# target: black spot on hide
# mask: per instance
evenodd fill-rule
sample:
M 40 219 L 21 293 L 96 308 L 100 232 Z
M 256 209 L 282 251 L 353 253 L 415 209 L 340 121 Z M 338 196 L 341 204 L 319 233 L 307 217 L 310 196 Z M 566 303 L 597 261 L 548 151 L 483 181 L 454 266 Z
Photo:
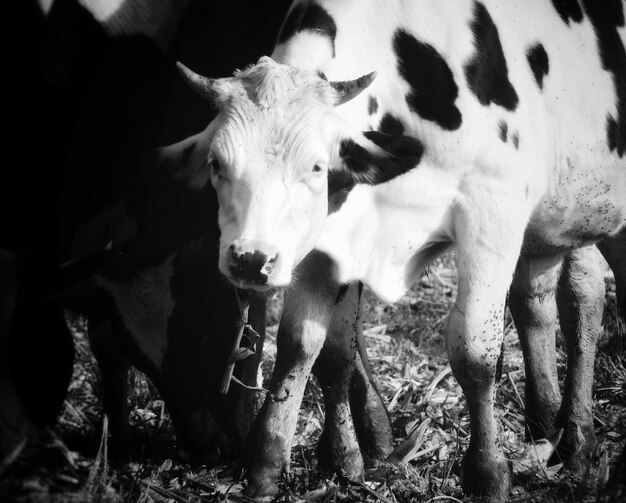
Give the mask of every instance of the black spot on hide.
M 383 117 L 378 127 L 378 131 L 387 135 L 400 136 L 404 134 L 404 126 L 402 122 L 396 117 L 388 113 L 386 113 Z
M 549 61 L 548 56 L 542 44 L 535 44 L 528 49 L 527 56 L 528 62 L 540 89 L 543 89 L 543 80 L 546 75 L 548 75 L 549 69 Z
M 342 301 L 346 294 L 349 288 L 349 283 L 345 283 L 340 286 L 337 296 L 335 300 L 335 305 L 337 305 Z
M 357 143 L 351 139 L 343 140 L 340 145 L 340 155 L 349 171 L 357 183 L 366 183 L 374 185 L 383 183 L 405 173 L 419 164 L 424 148 L 423 144 L 416 138 L 405 136 L 396 137 L 375 131 L 370 131 L 363 134 L 366 138 L 376 145 L 380 149 L 370 149 Z
M 611 151 L 615 151 L 620 158 L 626 153 L 626 51 L 618 33 L 618 27 L 624 27 L 624 14 L 622 0 L 604 0 L 600 2 L 593 0 L 584 0 L 583 4 L 586 13 L 591 20 L 595 30 L 598 42 L 603 68 L 613 74 L 617 106 L 617 117 L 608 113 L 606 130 L 608 144 Z
M 583 20 L 583 15 L 582 10 L 577 0 L 552 0 L 553 5 L 564 22 L 568 25 L 570 19 L 574 22 L 579 23 Z
M 415 138 L 404 136 L 393 136 L 374 131 L 364 133 L 365 136 L 382 150 L 373 148 L 368 150 L 351 139 L 345 139 L 340 144 L 340 156 L 345 164 L 345 169 L 337 169 L 329 171 L 328 182 L 329 210 L 331 213 L 338 210 L 343 205 L 351 190 L 358 183 L 365 183 L 374 185 L 386 182 L 418 166 L 424 149 L 423 144 Z
M 519 137 L 518 133 L 515 133 L 512 137 L 512 141 L 515 148 L 515 149 L 519 149 Z
M 481 104 L 486 106 L 493 103 L 512 111 L 516 109 L 519 100 L 516 92 L 508 78 L 508 68 L 499 37 L 498 30 L 484 5 L 476 1 L 474 11 L 474 18 L 471 23 L 471 28 L 474 34 L 475 46 L 475 54 L 465 66 L 465 72 L 468 85 Z
M 462 122 L 461 113 L 454 103 L 458 95 L 458 88 L 451 71 L 444 59 L 432 46 L 420 42 L 407 32 L 401 29 L 396 31 L 393 42 L 394 50 L 398 59 L 398 69 L 400 74 L 411 87 L 406 99 L 410 109 L 425 119 L 435 122 L 443 128 L 449 130 L 455 130 L 459 128 Z
M 370 95 L 368 103 L 368 115 L 372 115 L 376 113 L 378 109 L 378 103 L 375 97 Z
M 278 39 L 278 43 L 283 43 L 297 33 L 303 31 L 311 31 L 326 36 L 329 40 L 331 44 L 333 57 L 335 56 L 335 41 L 337 30 L 335 22 L 325 9 L 315 3 L 309 2 L 297 5 L 289 14 L 283 26 Z
M 504 121 L 500 121 L 498 124 L 499 132 L 499 136 L 502 141 L 502 142 L 506 143 L 508 139 L 508 124 Z

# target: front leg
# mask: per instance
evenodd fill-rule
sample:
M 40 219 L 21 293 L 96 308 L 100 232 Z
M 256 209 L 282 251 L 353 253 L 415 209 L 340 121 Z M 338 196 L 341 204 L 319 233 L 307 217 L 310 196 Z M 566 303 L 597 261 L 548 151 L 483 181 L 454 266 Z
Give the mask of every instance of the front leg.
M 526 220 L 519 213 L 520 204 L 516 209 L 514 197 L 496 200 L 495 195 L 489 204 L 500 205 L 482 213 L 478 198 L 466 208 L 461 208 L 456 216 L 455 222 L 458 250 L 459 288 L 457 300 L 449 319 L 446 346 L 452 370 L 464 392 L 470 415 L 471 435 L 470 444 L 463 461 L 463 488 L 465 493 L 485 498 L 489 501 L 499 502 L 508 500 L 510 478 L 508 464 L 498 444 L 498 426 L 494 414 L 496 373 L 503 337 L 503 316 L 507 291 L 511 281 L 519 253 Z M 489 194 L 500 194 L 494 190 Z
M 120 334 L 114 332 L 118 329 L 109 317 L 91 313 L 88 318 L 88 336 L 92 352 L 98 364 L 101 376 L 103 409 L 109 420 L 110 437 L 109 442 L 111 457 L 116 461 L 127 461 L 132 449 L 132 439 L 130 427 L 128 421 L 127 396 L 127 383 L 130 364 L 119 342 Z
M 246 447 L 246 459 L 248 467 L 246 494 L 257 498 L 272 497 L 277 491 L 277 481 L 281 473 L 288 471 L 291 447 L 304 390 L 313 365 L 325 341 L 338 286 L 332 279 L 332 262 L 322 254 L 310 253 L 297 270 L 298 281 L 285 292 L 284 308 L 277 339 L 277 356 L 268 396 L 252 426 Z
M 357 480 L 363 476 L 363 459 L 360 452 L 350 407 L 350 384 L 354 373 L 357 344 L 358 288 L 356 283 L 339 288 L 335 302 L 331 324 L 325 343 L 313 368 L 313 372 L 323 391 L 325 407 L 324 428 L 318 443 L 318 455 L 320 464 L 330 471 L 338 473 L 352 480 Z

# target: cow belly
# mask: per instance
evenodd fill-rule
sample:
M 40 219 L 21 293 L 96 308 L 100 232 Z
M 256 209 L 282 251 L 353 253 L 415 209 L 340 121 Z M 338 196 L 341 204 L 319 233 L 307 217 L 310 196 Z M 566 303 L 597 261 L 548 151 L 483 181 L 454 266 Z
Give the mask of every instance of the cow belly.
M 579 156 L 569 157 L 562 162 L 549 188 L 535 207 L 524 237 L 523 252 L 535 254 L 548 254 L 567 251 L 600 241 L 619 232 L 626 224 L 626 204 L 623 197 L 626 192 L 626 168 L 614 157 Z
M 172 260 L 171 256 L 162 266 L 145 270 L 135 275 L 132 279 L 120 281 L 112 281 L 105 278 L 100 278 L 101 284 L 111 295 L 127 330 L 132 334 L 132 339 L 140 353 L 155 370 L 161 370 L 162 362 L 167 349 L 167 329 L 174 306 L 170 288 L 170 283 L 173 272 Z
M 617 233 L 626 226 L 626 204 L 624 204 L 623 196 L 626 190 L 626 177 L 607 177 L 597 176 L 596 172 L 588 171 L 577 182 L 570 185 L 560 184 L 559 189 L 544 197 L 534 211 L 525 234 L 523 252 L 535 254 L 547 254 L 575 249 L 588 244 L 598 242 Z

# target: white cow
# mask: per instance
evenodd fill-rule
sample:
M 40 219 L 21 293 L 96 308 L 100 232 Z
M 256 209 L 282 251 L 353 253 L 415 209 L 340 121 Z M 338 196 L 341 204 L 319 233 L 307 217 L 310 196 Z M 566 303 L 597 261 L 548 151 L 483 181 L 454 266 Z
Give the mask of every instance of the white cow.
M 328 331 L 338 285 L 362 280 L 385 301 L 397 300 L 435 258 L 454 245 L 458 252 L 459 293 L 449 319 L 446 345 L 454 375 L 464 389 L 471 417 L 471 441 L 463 463 L 465 492 L 501 501 L 508 497 L 508 465 L 497 443 L 498 428 L 494 416 L 494 381 L 503 333 L 503 312 L 512 280 L 511 307 L 522 336 L 528 371 L 529 433 L 538 434 L 557 426 L 564 428 L 561 451 L 570 454 L 573 468 L 583 466 L 595 442 L 590 407 L 593 359 L 601 306 L 602 283 L 594 280 L 600 267 L 588 245 L 599 243 L 617 278 L 621 306 L 625 303 L 626 266 L 622 260 L 626 246 L 626 54 L 624 47 L 624 4 L 620 1 L 474 0 L 320 0 L 294 2 L 272 56 L 228 79 L 211 80 L 181 69 L 193 88 L 214 102 L 220 113 L 206 130 L 210 176 L 219 198 L 220 269 L 237 286 L 259 290 L 294 285 L 288 292 L 271 392 L 285 400 L 268 400 L 257 422 L 258 435 L 250 447 L 249 493 L 259 496 L 275 492 L 275 479 L 288 464 L 297 411 L 308 374 Z M 559 303 L 571 358 L 561 409 L 554 360 L 554 298 L 564 257 L 563 281 L 575 294 L 564 288 Z M 354 478 L 362 474 L 362 462 L 349 434 L 333 438 L 335 468 Z M 349 349 L 338 356 L 337 374 L 349 373 Z M 349 408 L 345 405 L 330 412 L 350 424 Z

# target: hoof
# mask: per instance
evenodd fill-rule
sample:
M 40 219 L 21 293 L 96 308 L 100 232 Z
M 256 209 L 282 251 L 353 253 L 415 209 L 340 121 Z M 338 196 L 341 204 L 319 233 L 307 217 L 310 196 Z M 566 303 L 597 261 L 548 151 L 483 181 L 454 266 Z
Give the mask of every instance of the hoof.
M 564 462 L 564 467 L 576 476 L 581 477 L 585 475 L 598 444 L 594 431 L 588 429 L 584 432 L 582 428 L 576 426 L 568 428 L 565 432 L 557 449 L 556 455 Z
M 325 470 L 331 473 L 336 473 L 351 481 L 359 481 L 363 478 L 364 470 L 364 464 L 363 457 L 358 447 L 347 448 L 342 442 L 331 443 L 328 436 L 324 430 L 318 443 L 317 453 L 320 467 Z
M 244 495 L 253 498 L 258 501 L 265 502 L 270 501 L 275 497 L 278 492 L 278 484 L 277 486 L 278 475 L 274 473 L 265 472 L 261 472 L 257 474 L 248 474 L 248 482 L 244 490 Z
M 491 503 L 499 503 L 508 501 L 509 497 L 510 479 L 510 475 L 508 465 L 506 459 L 500 455 L 489 454 L 485 452 L 476 450 L 477 451 L 468 451 L 463 460 L 462 466 L 463 474 L 463 489 L 466 494 L 480 498 L 480 501 Z
M 547 397 L 542 397 L 534 396 L 531 392 L 530 396 L 527 395 L 526 409 L 527 413 L 525 425 L 526 439 L 526 443 L 533 443 L 541 439 L 550 438 L 559 430 L 555 426 L 556 419 L 559 407 L 561 401 L 559 396 Z
M 278 435 L 269 436 L 266 432 L 253 431 L 249 434 L 244 450 L 243 460 L 246 471 L 244 478 L 248 480 L 244 491 L 245 495 L 260 501 L 268 501 L 278 493 L 278 481 L 282 474 L 289 473 L 290 451 L 285 438 Z

